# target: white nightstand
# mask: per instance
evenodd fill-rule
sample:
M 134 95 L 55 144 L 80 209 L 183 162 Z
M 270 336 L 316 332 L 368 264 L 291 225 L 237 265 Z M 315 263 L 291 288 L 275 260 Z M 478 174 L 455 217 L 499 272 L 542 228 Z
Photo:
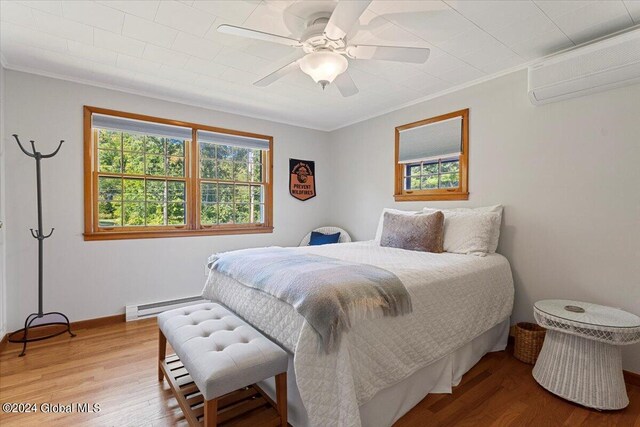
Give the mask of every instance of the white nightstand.
M 556 395 L 585 406 L 603 410 L 625 409 L 629 402 L 623 377 L 620 345 L 632 344 L 640 341 L 640 317 L 616 308 L 569 300 L 545 300 L 534 303 L 534 316 L 539 325 L 548 329 L 541 352 L 533 370 L 533 376 L 540 385 Z

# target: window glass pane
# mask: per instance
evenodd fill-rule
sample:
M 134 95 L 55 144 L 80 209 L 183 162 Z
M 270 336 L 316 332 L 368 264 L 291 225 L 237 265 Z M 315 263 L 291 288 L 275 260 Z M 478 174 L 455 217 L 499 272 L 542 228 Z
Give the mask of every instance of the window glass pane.
M 218 220 L 218 205 L 214 203 L 203 203 L 201 206 L 201 223 L 207 225 L 217 224 Z
M 147 136 L 146 140 L 145 149 L 146 153 L 151 154 L 158 154 L 165 155 L 164 144 L 164 138 L 159 137 L 155 136 Z
M 167 155 L 171 156 L 175 156 L 184 157 L 184 148 L 185 144 L 184 140 L 172 139 L 167 139 L 166 143 L 167 145 Z
M 121 202 L 104 202 L 100 201 L 98 206 L 98 210 L 99 224 L 100 227 L 118 227 L 122 225 L 121 220 Z
M 99 164 L 98 172 L 102 172 L 121 173 L 121 152 L 117 151 L 105 150 L 98 150 Z
M 214 203 L 218 201 L 217 194 L 217 189 L 218 183 L 201 183 L 201 199 L 203 203 Z
M 218 207 L 219 223 L 221 224 L 225 224 L 232 223 L 234 218 L 233 217 L 233 205 L 231 204 L 219 204 Z
M 146 174 L 149 175 L 164 176 L 166 171 L 165 170 L 165 157 L 160 155 L 156 155 L 146 154 Z
M 456 160 L 454 161 L 441 162 L 441 173 L 458 172 L 459 170 L 459 162 L 460 161 Z
M 122 137 L 123 139 L 123 151 L 144 152 L 144 136 L 140 134 L 132 133 L 123 133 Z
M 168 223 L 170 225 L 181 225 L 185 224 L 185 207 L 184 203 L 169 203 L 167 207 L 167 211 Z
M 216 156 L 218 159 L 225 160 L 232 160 L 233 157 L 232 154 L 233 151 L 231 146 L 220 145 L 216 145 Z
M 233 163 L 226 161 L 217 161 L 217 178 L 221 180 L 231 181 L 233 178 Z
M 170 157 L 168 160 L 168 175 L 170 176 L 185 177 L 184 168 L 184 158 L 180 157 Z
M 122 199 L 122 178 L 98 177 L 98 183 L 99 199 L 106 201 L 117 201 Z
M 185 183 L 181 181 L 167 181 L 167 186 L 168 202 L 180 202 L 182 203 L 186 201 L 185 187 Z
M 124 212 L 124 226 L 141 226 L 145 225 L 145 202 L 126 202 L 123 204 Z
M 203 178 L 214 178 L 217 176 L 215 175 L 216 165 L 215 160 L 204 159 L 200 159 L 200 177 Z
M 257 186 L 253 185 L 255 186 L 251 186 L 251 202 L 254 203 L 259 203 L 263 202 L 263 187 L 261 186 Z
M 144 174 L 144 154 L 135 152 L 123 152 L 123 173 L 130 174 Z
M 150 202 L 148 201 L 146 204 L 146 224 L 151 226 L 158 225 L 165 225 L 164 218 L 164 203 Z
M 249 185 L 235 185 L 235 202 L 238 203 L 249 203 L 250 199 L 250 191 L 249 193 L 250 188 Z
M 241 162 L 247 162 L 248 160 L 249 150 L 244 148 L 234 147 L 233 152 L 233 157 L 234 161 Z
M 215 144 L 207 143 L 200 143 L 200 157 L 203 158 L 213 158 L 217 157 L 215 152 L 216 146 Z
M 422 170 L 422 174 L 424 175 L 437 174 L 438 172 L 438 164 L 437 162 L 435 163 L 427 163 L 423 164 Z
M 247 163 L 234 163 L 234 181 L 245 182 L 249 181 L 248 180 L 248 167 Z
M 434 189 L 438 188 L 438 175 L 433 175 L 431 176 L 423 176 L 422 179 L 422 184 L 421 188 L 424 189 Z
M 250 204 L 235 204 L 235 209 L 234 222 L 239 224 L 246 223 L 250 223 Z
M 248 158 L 249 162 L 257 163 L 261 163 L 262 161 L 262 151 L 260 150 L 248 150 Z
M 223 203 L 229 203 L 233 202 L 233 184 L 219 184 L 218 191 L 218 193 L 219 201 Z
M 405 183 L 405 189 L 410 190 L 415 189 L 419 189 L 420 187 L 420 178 L 419 176 L 415 176 L 413 177 L 407 177 L 404 179 Z
M 418 165 L 407 165 L 406 168 L 406 175 L 409 176 L 413 176 L 420 175 L 421 171 L 420 164 L 416 164 Z
M 146 180 L 146 201 L 165 201 L 165 181 L 159 180 Z
M 254 182 L 262 182 L 262 165 L 260 164 L 250 164 L 250 171 L 251 181 Z
M 144 179 L 124 179 L 124 201 L 145 201 L 145 186 Z
M 111 131 L 100 129 L 98 132 L 98 148 L 106 150 L 121 150 L 121 132 L 117 131 Z
M 264 204 L 253 204 L 251 205 L 252 213 L 251 211 L 253 222 L 254 223 L 262 223 L 264 222 L 263 217 Z
M 459 177 L 458 173 L 451 173 L 447 174 L 444 174 L 440 175 L 440 187 L 443 188 L 453 188 L 458 187 L 459 183 Z

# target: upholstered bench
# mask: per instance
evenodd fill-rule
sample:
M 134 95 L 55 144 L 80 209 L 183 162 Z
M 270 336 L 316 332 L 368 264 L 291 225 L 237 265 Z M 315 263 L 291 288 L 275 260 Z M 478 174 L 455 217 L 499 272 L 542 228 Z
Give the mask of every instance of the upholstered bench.
M 211 427 L 244 413 L 264 407 L 259 424 L 287 426 L 286 372 L 288 363 L 287 353 L 233 313 L 218 303 L 205 303 L 163 312 L 158 316 L 159 334 L 159 359 L 158 380 L 166 378 L 190 426 L 200 425 L 202 419 L 205 427 Z M 273 402 L 255 383 L 276 376 L 276 391 L 277 403 Z M 176 354 L 166 358 L 166 346 L 167 340 Z M 273 416 L 270 420 L 264 417 Z

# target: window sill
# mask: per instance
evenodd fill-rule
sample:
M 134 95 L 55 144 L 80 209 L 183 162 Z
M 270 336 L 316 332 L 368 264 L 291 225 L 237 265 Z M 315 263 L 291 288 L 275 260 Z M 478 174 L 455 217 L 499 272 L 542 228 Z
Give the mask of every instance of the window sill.
M 460 192 L 452 192 L 450 193 L 445 193 L 427 194 L 421 193 L 405 194 L 407 193 L 399 194 L 395 194 L 394 197 L 396 202 L 407 201 L 437 201 L 460 200 L 469 200 L 469 193 L 467 192 L 464 193 Z
M 83 235 L 85 241 L 114 240 L 136 239 L 157 238 L 186 237 L 226 235 L 258 234 L 263 233 L 273 233 L 273 226 L 254 226 L 252 227 L 226 227 L 191 230 L 179 229 L 181 230 L 125 231 L 105 231 L 85 233 Z

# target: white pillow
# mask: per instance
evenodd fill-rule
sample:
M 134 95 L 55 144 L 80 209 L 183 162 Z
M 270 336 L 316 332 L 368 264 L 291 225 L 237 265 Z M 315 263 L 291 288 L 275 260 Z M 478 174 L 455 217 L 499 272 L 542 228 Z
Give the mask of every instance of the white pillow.
M 424 208 L 422 212 L 431 213 L 441 209 L 445 217 L 444 232 L 444 250 L 448 252 L 484 256 L 488 253 L 495 253 L 498 245 L 502 215 L 502 205 L 476 208 L 434 209 Z
M 402 215 L 415 215 L 413 214 L 424 213 L 421 211 L 405 211 L 396 209 L 388 208 L 384 208 L 381 214 L 375 236 L 375 241 L 380 242 L 382 233 L 384 220 L 384 216 L 385 212 Z

